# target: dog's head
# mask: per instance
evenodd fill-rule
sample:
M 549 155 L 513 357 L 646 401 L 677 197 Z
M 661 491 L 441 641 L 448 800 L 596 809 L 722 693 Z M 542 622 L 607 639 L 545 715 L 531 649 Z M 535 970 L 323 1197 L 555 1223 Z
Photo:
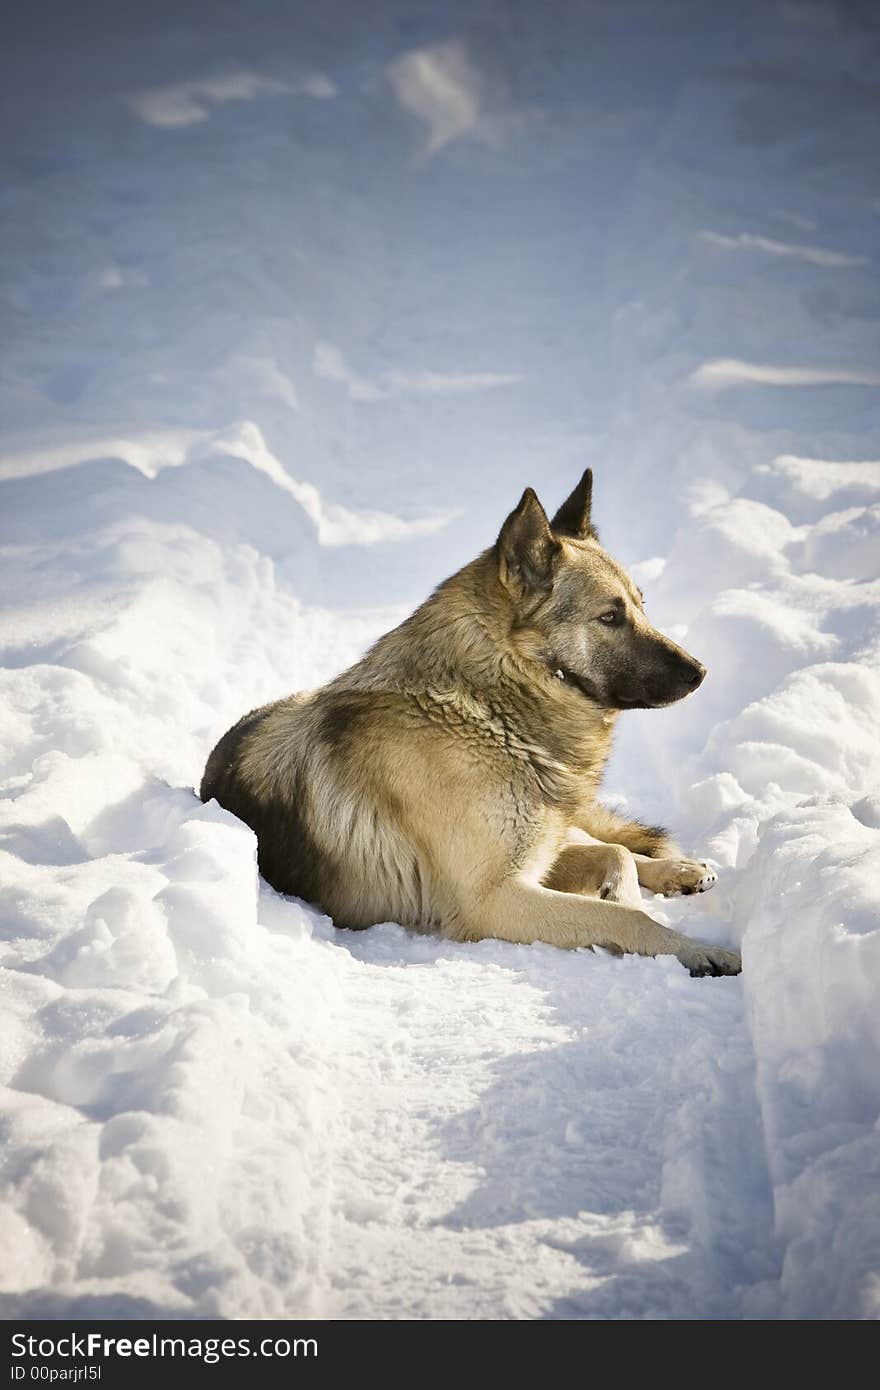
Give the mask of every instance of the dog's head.
M 644 612 L 641 592 L 622 568 L 603 550 L 591 521 L 592 473 L 589 469 L 550 522 L 533 489 L 526 489 L 516 509 L 506 519 L 495 547 L 499 578 L 513 607 L 512 639 L 520 655 L 542 664 L 551 674 L 577 688 L 588 700 L 605 709 L 645 708 L 669 705 L 697 689 L 706 674 L 704 666 L 652 626 Z

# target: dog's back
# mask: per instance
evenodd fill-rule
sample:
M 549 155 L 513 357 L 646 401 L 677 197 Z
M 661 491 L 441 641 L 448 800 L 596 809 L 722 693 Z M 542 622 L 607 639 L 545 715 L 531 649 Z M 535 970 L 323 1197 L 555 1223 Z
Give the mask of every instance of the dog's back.
M 484 834 L 489 841 L 492 821 L 498 820 L 494 851 L 484 843 L 473 848 L 481 864 L 497 855 L 501 872 L 517 848 L 516 816 L 508 802 L 540 802 L 541 771 L 531 746 L 517 747 L 517 713 L 497 691 L 498 642 L 487 642 L 478 625 L 486 619 L 486 584 L 496 570 L 493 552 L 487 552 L 444 583 L 407 621 L 380 639 L 359 663 L 317 691 L 290 697 L 250 712 L 223 736 L 209 757 L 200 791 L 203 800 L 214 798 L 257 833 L 260 873 L 276 890 L 301 897 L 325 910 L 338 926 L 364 927 L 390 919 L 412 927 L 452 929 L 467 911 L 468 871 L 460 853 L 453 874 L 448 864 L 463 802 L 471 808 L 485 796 Z M 487 651 L 475 657 L 475 632 Z
M 260 873 L 274 889 L 303 898 L 326 911 L 338 926 L 363 927 L 391 919 L 413 926 L 430 925 L 418 855 L 399 829 L 386 779 L 380 772 L 384 724 L 390 713 L 387 696 L 335 687 L 293 696 L 250 712 L 222 737 L 208 759 L 200 790 L 203 802 L 213 798 L 255 830 Z

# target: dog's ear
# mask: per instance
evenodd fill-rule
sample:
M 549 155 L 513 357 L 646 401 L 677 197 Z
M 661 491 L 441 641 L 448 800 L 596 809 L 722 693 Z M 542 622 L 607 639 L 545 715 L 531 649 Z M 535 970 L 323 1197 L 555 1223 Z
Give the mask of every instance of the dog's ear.
M 507 589 L 518 599 L 546 592 L 552 587 L 555 560 L 561 549 L 560 543 L 552 532 L 545 512 L 533 488 L 527 488 L 517 506 L 503 524 L 496 546 L 500 579 Z
M 597 538 L 597 534 L 591 522 L 591 512 L 593 477 L 592 470 L 588 468 L 575 488 L 553 517 L 551 527 L 556 534 L 580 539 Z

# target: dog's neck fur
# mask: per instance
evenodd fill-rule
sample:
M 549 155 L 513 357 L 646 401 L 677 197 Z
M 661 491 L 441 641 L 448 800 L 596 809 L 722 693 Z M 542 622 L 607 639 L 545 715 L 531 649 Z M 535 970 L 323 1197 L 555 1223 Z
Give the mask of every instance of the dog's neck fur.
M 349 689 L 393 690 L 433 698 L 459 689 L 467 692 L 468 702 L 495 720 L 502 709 L 518 740 L 569 772 L 597 783 L 609 755 L 617 711 L 600 708 L 572 686 L 559 681 L 499 577 L 496 551 L 491 548 L 448 579 L 402 623 L 379 639 L 361 661 L 333 683 Z

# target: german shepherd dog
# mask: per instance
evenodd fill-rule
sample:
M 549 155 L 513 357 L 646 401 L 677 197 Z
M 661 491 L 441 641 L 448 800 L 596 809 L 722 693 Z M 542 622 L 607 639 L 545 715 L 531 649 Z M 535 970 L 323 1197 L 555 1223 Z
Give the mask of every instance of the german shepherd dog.
M 708 865 L 685 858 L 663 829 L 624 818 L 599 803 L 597 793 L 620 711 L 666 706 L 694 692 L 706 674 L 703 665 L 649 624 L 638 587 L 601 546 L 591 520 L 592 473 L 588 470 L 551 522 L 531 487 L 504 522 L 495 545 L 444 582 L 408 619 L 383 637 L 351 668 L 315 692 L 296 694 L 249 713 L 221 738 L 208 760 L 200 792 L 203 802 L 213 798 L 256 831 L 260 872 L 272 887 L 318 905 L 339 927 L 362 928 L 389 920 L 465 942 L 487 938 L 677 957 L 693 975 L 739 973 L 739 955 L 668 930 L 644 912 L 639 888 L 666 895 L 706 891 L 716 880 Z

